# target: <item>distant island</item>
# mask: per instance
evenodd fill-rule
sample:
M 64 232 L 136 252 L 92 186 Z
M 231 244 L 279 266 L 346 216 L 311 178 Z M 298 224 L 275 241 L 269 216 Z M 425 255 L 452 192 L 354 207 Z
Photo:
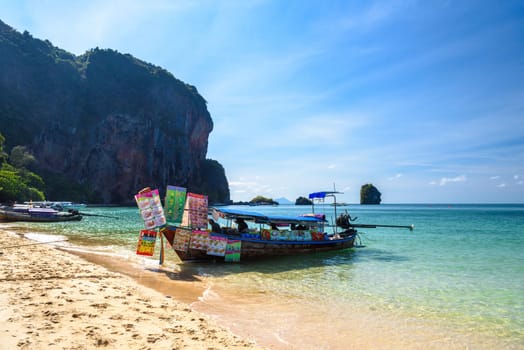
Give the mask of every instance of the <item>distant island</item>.
M 295 205 L 312 205 L 312 201 L 309 199 L 301 196 L 297 198 L 295 202 Z
M 365 204 L 363 205 L 372 204 L 380 204 L 381 202 L 381 194 L 377 188 L 374 185 L 370 184 L 366 184 L 361 187 L 360 196 L 360 204 Z
M 282 197 L 274 199 L 278 204 L 283 205 L 290 205 L 294 203 L 292 202 L 286 198 L 285 197 Z
M 267 205 L 279 205 L 279 203 L 275 201 L 271 198 L 264 197 L 259 195 L 247 202 L 243 201 L 235 202 L 231 203 L 234 205 L 248 205 L 252 206 Z
M 372 184 L 366 184 L 361 187 L 360 196 L 360 204 L 367 205 L 367 204 L 374 205 L 381 203 L 381 194 L 379 190 Z M 293 203 L 285 198 L 279 198 L 275 200 L 271 198 L 268 198 L 260 195 L 255 197 L 249 201 L 230 202 L 230 204 L 235 205 L 247 205 L 251 206 L 268 205 L 277 205 L 281 204 L 286 205 L 292 205 Z M 295 201 L 294 205 L 300 206 L 311 205 L 313 204 L 313 201 L 303 196 L 299 196 Z M 329 205 L 336 206 L 346 206 L 350 204 L 343 202 L 339 202 L 337 203 L 332 203 Z

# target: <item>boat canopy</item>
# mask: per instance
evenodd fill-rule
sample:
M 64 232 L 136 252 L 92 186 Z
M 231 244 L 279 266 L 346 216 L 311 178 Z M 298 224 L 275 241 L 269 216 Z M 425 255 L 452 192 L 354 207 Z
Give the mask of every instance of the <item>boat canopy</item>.
M 239 210 L 235 209 L 223 208 L 217 209 L 219 208 L 211 208 L 214 210 L 219 213 L 222 213 L 224 218 L 229 219 L 236 219 L 240 218 L 246 220 L 254 221 L 267 219 L 267 216 L 263 214 L 256 212 Z
M 291 216 L 275 215 L 267 216 L 268 221 L 267 223 L 283 224 L 310 225 L 317 225 L 322 224 L 327 221 L 321 217 L 315 216 Z
M 262 224 L 269 224 L 273 223 L 278 224 L 295 224 L 312 225 L 325 223 L 326 221 L 324 215 L 306 215 L 298 216 L 276 215 L 266 215 L 256 212 L 225 208 L 212 208 L 217 212 L 223 214 L 220 215 L 226 219 L 242 219 Z
M 331 196 L 335 194 L 342 194 L 342 192 L 334 191 L 323 191 L 319 192 L 309 193 L 309 199 L 314 199 L 318 198 L 319 199 L 323 199 L 327 196 Z

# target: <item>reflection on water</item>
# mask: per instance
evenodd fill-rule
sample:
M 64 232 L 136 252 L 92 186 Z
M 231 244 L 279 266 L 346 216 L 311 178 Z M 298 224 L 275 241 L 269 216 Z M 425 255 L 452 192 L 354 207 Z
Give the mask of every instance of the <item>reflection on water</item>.
M 347 250 L 335 252 L 325 252 L 309 255 L 278 257 L 273 257 L 269 260 L 264 259 L 251 261 L 243 261 L 238 264 L 229 264 L 218 262 L 214 263 L 204 262 L 194 262 L 184 263 L 181 268 L 185 270 L 191 270 L 207 276 L 220 277 L 232 274 L 236 276 L 243 273 L 250 273 L 273 274 L 286 272 L 301 273 L 305 270 L 321 267 L 337 265 L 351 265 L 354 254 L 354 250 L 348 248 Z

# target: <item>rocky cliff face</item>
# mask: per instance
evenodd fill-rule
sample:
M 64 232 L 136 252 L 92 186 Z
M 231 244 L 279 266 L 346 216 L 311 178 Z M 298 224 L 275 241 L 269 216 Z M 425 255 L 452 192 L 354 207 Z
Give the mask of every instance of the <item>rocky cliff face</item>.
M 7 148 L 17 145 L 28 145 L 38 162 L 38 168 L 50 182 L 47 198 L 61 199 L 61 186 L 81 188 L 81 199 L 93 202 L 127 204 L 133 201 L 132 195 L 147 185 L 164 190 L 167 184 L 184 186 L 198 193 L 210 181 L 221 189 L 217 198 L 210 197 L 210 201 L 229 202 L 229 191 L 224 172 L 208 179 L 204 172 L 209 134 L 212 130 L 213 124 L 205 102 L 194 87 L 182 82 L 163 69 L 114 51 L 94 49 L 78 57 L 57 48 L 49 42 L 32 38 L 28 33 L 20 34 L 0 21 L 0 131 L 6 138 Z M 66 185 L 52 179 L 65 179 Z

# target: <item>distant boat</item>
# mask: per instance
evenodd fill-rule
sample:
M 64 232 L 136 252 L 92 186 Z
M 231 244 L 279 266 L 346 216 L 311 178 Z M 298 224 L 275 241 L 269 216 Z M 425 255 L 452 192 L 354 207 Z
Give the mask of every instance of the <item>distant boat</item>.
M 34 207 L 51 208 L 61 211 L 78 210 L 79 210 L 86 207 L 86 204 L 81 203 L 77 203 L 69 201 L 32 201 L 28 202 L 24 202 L 25 205 L 29 205 Z
M 59 201 L 55 202 L 52 202 L 51 208 L 54 208 L 60 210 L 60 208 L 62 208 L 61 210 L 67 211 L 70 210 L 79 210 L 86 207 L 86 204 L 67 201 Z
M 82 215 L 78 214 L 78 212 L 74 213 L 63 212 L 50 208 L 34 208 L 28 205 L 16 205 L 12 207 L 0 207 L 0 221 L 14 221 L 37 222 L 50 222 L 73 221 L 77 221 L 82 219 Z
M 332 203 L 329 205 L 334 206 L 348 206 L 349 204 L 342 202 L 340 203 Z

